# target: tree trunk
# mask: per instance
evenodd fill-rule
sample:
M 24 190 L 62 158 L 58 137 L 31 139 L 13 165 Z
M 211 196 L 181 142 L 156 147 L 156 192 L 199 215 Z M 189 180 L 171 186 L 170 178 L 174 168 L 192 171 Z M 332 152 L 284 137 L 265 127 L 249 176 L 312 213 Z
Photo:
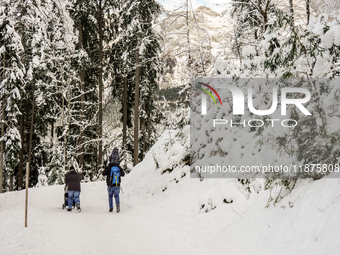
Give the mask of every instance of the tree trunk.
M 187 32 L 187 36 L 188 52 L 188 66 L 190 70 L 191 68 L 190 68 L 191 66 L 191 57 L 190 46 L 190 42 L 189 25 L 189 11 L 188 0 L 186 0 L 186 20 Z M 191 75 L 191 70 L 190 71 L 190 77 Z
M 54 135 L 54 124 L 55 120 L 53 119 L 51 119 L 51 147 L 53 145 Z
M 295 31 L 294 26 L 294 11 L 293 0 L 289 0 L 289 4 L 290 20 L 290 24 L 292 32 L 294 32 Z
M 13 176 L 14 175 L 10 174 L 10 186 L 9 190 L 12 191 L 13 191 Z
M 138 164 L 138 145 L 139 141 L 138 137 L 139 133 L 139 126 L 138 128 L 139 122 L 139 81 L 140 77 L 139 72 L 139 49 L 137 49 L 136 54 L 136 65 L 135 84 L 135 102 L 134 121 L 134 166 Z
M 123 146 L 126 150 L 127 136 L 127 78 L 125 75 L 124 80 L 123 97 L 123 132 Z
M 143 117 L 141 119 L 141 125 L 142 141 L 142 145 L 141 156 L 141 160 L 143 160 L 145 155 L 146 147 L 146 130 L 145 125 L 146 127 L 145 123 L 146 121 L 144 113 L 145 115 L 145 101 L 144 101 L 142 106 L 143 112 Z
M 307 27 L 309 25 L 310 15 L 310 0 L 306 0 L 306 8 L 307 22 Z
M 68 90 L 67 97 L 67 102 L 68 106 L 67 113 L 67 124 L 66 122 L 67 127 L 67 131 L 65 134 L 65 145 L 64 164 L 64 168 L 65 172 L 69 169 L 67 165 L 68 161 L 68 145 L 70 124 L 71 116 L 71 90 L 70 81 L 67 81 Z
M 35 81 L 33 81 L 32 98 L 32 106 L 31 119 L 30 132 L 29 149 L 28 155 L 29 155 L 28 161 L 29 165 L 29 169 L 31 169 L 32 150 L 33 144 L 33 138 L 34 124 L 34 120 L 35 102 L 34 94 L 35 92 Z M 28 181 L 28 188 L 30 182 Z M 29 176 L 28 179 L 29 180 Z
M 3 189 L 3 181 L 4 163 L 4 141 L 1 141 L 0 157 L 1 157 L 0 162 L 0 194 L 2 193 Z M 1 112 L 2 110 L 1 117 L 1 137 L 4 137 L 5 133 L 4 125 L 5 119 L 5 100 L 3 99 L 1 103 Z M 6 52 L 4 57 L 3 64 L 3 81 L 5 78 L 5 72 L 6 62 L 5 64 L 6 56 Z
M 1 158 L 0 163 L 0 193 L 2 193 L 3 187 L 3 180 L 4 162 L 4 141 L 1 141 L 1 150 L 0 154 Z M 5 132 L 4 130 L 5 112 L 5 102 L 3 99 L 2 104 L 2 111 L 1 118 L 2 122 L 1 127 L 1 137 L 4 137 Z M 3 73 L 5 72 L 5 68 L 3 71 Z M 2 75 L 4 76 L 6 75 Z
M 24 116 L 23 113 L 20 117 L 20 131 L 21 143 L 21 147 L 19 153 L 19 159 L 18 176 L 18 190 L 21 190 L 23 186 L 23 176 L 24 158 L 24 140 L 25 142 L 24 133 Z
M 65 121 L 64 123 L 65 119 L 65 98 L 66 97 L 62 96 L 62 127 L 65 128 Z M 67 143 L 65 142 L 67 138 L 65 135 L 64 142 L 64 160 L 63 164 L 64 172 L 66 172 L 66 159 L 67 149 L 65 144 Z M 64 94 L 64 88 L 63 86 L 61 93 L 63 96 Z
M 79 157 L 79 161 L 80 169 L 83 170 L 84 164 L 84 156 L 85 151 L 84 142 L 85 131 L 84 127 L 80 127 L 80 135 L 79 142 L 80 146 Z M 85 91 L 84 72 L 82 68 L 80 70 L 81 90 L 81 118 L 84 119 L 85 113 Z M 79 48 L 82 49 L 83 49 L 83 43 L 82 28 L 82 24 L 80 19 L 78 27 L 79 31 L 79 39 L 78 37 L 79 44 Z
M 98 161 L 98 168 L 101 169 L 102 167 L 102 157 L 103 159 L 102 150 L 102 118 L 103 114 L 102 103 L 102 95 L 103 85 L 102 76 L 102 72 L 103 48 L 103 41 L 102 20 L 102 0 L 99 0 L 99 21 L 98 19 L 99 27 L 99 103 L 98 126 L 99 130 L 98 131 L 99 144 Z
M 237 35 L 235 28 L 234 31 L 235 41 L 235 45 L 237 53 L 237 54 L 240 60 L 240 64 L 242 64 L 242 60 L 241 49 L 240 44 L 238 40 L 238 33 Z
M 267 29 L 268 25 L 267 22 L 268 24 L 268 12 L 271 1 L 272 0 L 267 0 L 264 8 L 263 13 L 264 25 L 263 27 L 264 29 L 263 33 L 265 33 Z M 261 7 L 262 6 L 258 7 L 261 8 Z

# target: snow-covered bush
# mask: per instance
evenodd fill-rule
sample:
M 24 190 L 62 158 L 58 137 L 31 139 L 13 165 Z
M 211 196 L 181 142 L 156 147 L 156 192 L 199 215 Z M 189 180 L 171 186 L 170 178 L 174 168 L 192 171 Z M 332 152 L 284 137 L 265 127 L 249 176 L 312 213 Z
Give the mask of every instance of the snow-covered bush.
M 311 92 L 312 98 L 305 106 L 314 114 L 310 116 L 301 116 L 295 109 L 290 109 L 287 115 L 291 119 L 297 120 L 299 125 L 292 129 L 280 130 L 269 129 L 265 127 L 257 129 L 255 133 L 249 132 L 244 133 L 236 129 L 228 134 L 229 139 L 233 140 L 233 148 L 238 148 L 237 152 L 230 147 L 223 145 L 225 148 L 212 149 L 208 146 L 202 149 L 200 156 L 205 161 L 210 153 L 217 154 L 226 153 L 225 162 L 233 162 L 233 159 L 245 158 L 247 163 L 256 164 L 250 160 L 260 150 L 274 162 L 279 162 L 289 164 L 321 163 L 332 164 L 339 162 L 340 156 L 339 146 L 340 142 L 339 124 L 340 119 L 339 104 L 339 97 L 340 89 L 339 84 L 340 66 L 340 11 L 329 14 L 321 14 L 318 18 L 311 17 L 308 27 L 294 24 L 294 18 L 289 11 L 277 9 L 274 5 L 266 10 L 272 13 L 268 21 L 263 23 L 263 15 L 255 8 L 250 13 L 249 9 L 255 3 L 246 3 L 235 1 L 233 13 L 239 27 L 235 31 L 233 42 L 235 59 L 239 59 L 239 63 L 235 65 L 232 60 L 218 59 L 215 63 L 216 76 L 223 78 L 258 78 L 262 77 L 285 78 L 296 78 L 301 80 L 293 86 L 305 88 Z M 295 187 L 296 179 L 277 179 L 283 176 L 275 174 L 268 175 L 266 188 L 271 189 L 279 185 L 288 191 Z M 253 100 L 256 104 L 266 106 L 269 110 L 271 94 L 271 87 L 264 88 L 254 85 Z M 224 138 L 217 135 L 210 141 L 201 137 L 199 139 L 212 145 Z M 320 175 L 309 176 L 317 179 L 329 173 L 327 172 Z M 236 32 L 242 27 L 243 34 Z M 304 174 L 299 173 L 297 177 L 305 177 Z M 209 162 L 214 160 L 216 156 L 212 156 Z M 219 116 L 217 111 L 214 116 Z M 212 131 L 207 129 L 208 134 Z M 280 196 L 286 192 L 282 191 Z

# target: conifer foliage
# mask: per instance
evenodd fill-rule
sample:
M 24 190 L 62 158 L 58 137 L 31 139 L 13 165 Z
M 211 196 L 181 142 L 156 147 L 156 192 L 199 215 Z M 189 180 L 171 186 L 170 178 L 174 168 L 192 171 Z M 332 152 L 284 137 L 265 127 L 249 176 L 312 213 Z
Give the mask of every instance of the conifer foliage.
M 234 28 L 233 49 L 234 57 L 230 62 L 234 64 L 223 64 L 223 60 L 216 62 L 216 70 L 225 70 L 217 74 L 220 77 L 237 78 L 265 78 L 288 79 L 285 86 L 299 87 L 307 89 L 311 94 L 311 100 L 305 104 L 306 108 L 313 112 L 312 116 L 304 116 L 297 110 L 290 107 L 288 115 L 290 119 L 298 121 L 299 125 L 284 132 L 274 132 L 267 126 L 250 131 L 256 131 L 253 138 L 258 139 L 258 144 L 262 151 L 268 146 L 277 151 L 277 158 L 272 158 L 272 162 L 304 164 L 336 164 L 340 158 L 339 148 L 340 142 L 339 124 L 340 119 L 339 108 L 339 84 L 340 28 L 340 16 L 337 8 L 330 9 L 325 13 L 313 16 L 316 12 L 310 9 L 310 4 L 303 5 L 307 8 L 304 13 L 297 13 L 295 2 L 289 0 L 286 7 L 270 0 L 260 1 L 238 1 L 234 0 L 232 6 L 232 14 L 237 24 Z M 278 179 L 282 174 L 269 174 L 267 180 L 267 188 L 271 188 L 278 184 L 290 190 L 294 187 L 297 179 Z M 257 92 L 253 94 L 253 100 L 258 100 L 263 105 L 269 104 L 267 91 L 272 89 L 270 82 L 265 88 L 254 85 L 251 87 Z M 331 171 L 324 171 L 318 174 L 304 173 L 297 173 L 295 177 L 311 177 L 315 179 L 328 175 Z M 271 116 L 259 116 L 264 120 Z
M 112 14 L 112 20 L 117 21 L 118 25 L 113 28 L 117 37 L 114 44 L 110 50 L 113 54 L 109 61 L 115 66 L 115 75 L 112 81 L 113 94 L 119 98 L 122 104 L 122 116 L 127 118 L 125 126 L 126 130 L 125 137 L 126 142 L 125 151 L 129 154 L 134 154 L 135 150 L 128 135 L 130 126 L 132 128 L 132 116 L 134 104 L 132 103 L 136 96 L 135 91 L 135 80 L 139 79 L 139 88 L 138 107 L 139 113 L 137 117 L 134 113 L 134 118 L 138 117 L 140 125 L 139 134 L 139 141 L 134 141 L 139 143 L 138 154 L 141 160 L 146 152 L 152 145 L 155 142 L 153 134 L 155 133 L 155 110 L 154 95 L 158 88 L 159 80 L 162 69 L 159 56 L 161 48 L 160 43 L 161 38 L 159 34 L 154 28 L 154 22 L 160 13 L 160 5 L 155 1 L 140 1 L 122 0 L 117 2 L 118 12 Z M 126 100 L 124 104 L 124 87 L 126 91 Z M 139 69 L 139 77 L 136 76 L 136 69 Z M 137 56 L 139 64 L 137 67 Z M 124 109 L 126 109 L 126 113 L 124 115 Z
M 126 96 L 124 117 L 127 128 L 131 129 L 135 94 L 136 69 L 140 70 L 139 80 L 140 94 L 137 107 L 140 113 L 135 116 L 141 135 L 138 141 L 140 157 L 150 148 L 153 142 L 154 109 L 153 96 L 158 88 L 158 80 L 161 69 L 159 63 L 160 37 L 154 30 L 154 21 L 160 13 L 160 6 L 154 1 L 122 1 L 44 0 L 39 1 L 5 0 L 0 2 L 0 106 L 1 113 L 0 166 L 0 191 L 5 190 L 22 189 L 25 185 L 24 181 L 26 162 L 30 164 L 30 186 L 41 185 L 62 184 L 65 172 L 72 166 L 79 170 L 87 180 L 97 180 L 101 175 L 101 170 L 105 161 L 105 156 L 112 147 L 109 130 L 106 125 L 119 126 L 119 118 L 113 123 L 106 123 L 103 117 L 111 114 L 104 104 L 114 98 L 106 93 L 108 85 L 123 104 L 123 85 L 122 81 L 126 80 Z M 127 130 L 123 150 L 132 154 L 130 130 Z M 140 64 L 136 67 L 136 51 L 139 52 Z M 131 157 L 125 156 L 126 165 L 130 163 Z

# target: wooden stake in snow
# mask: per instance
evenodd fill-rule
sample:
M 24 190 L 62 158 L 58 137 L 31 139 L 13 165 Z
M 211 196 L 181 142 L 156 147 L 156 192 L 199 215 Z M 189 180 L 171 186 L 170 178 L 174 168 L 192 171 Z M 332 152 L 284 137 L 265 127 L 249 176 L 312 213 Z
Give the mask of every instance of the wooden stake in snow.
M 27 220 L 28 204 L 28 194 L 29 178 L 29 162 L 27 162 L 26 165 L 26 189 L 25 204 L 25 227 L 27 227 Z

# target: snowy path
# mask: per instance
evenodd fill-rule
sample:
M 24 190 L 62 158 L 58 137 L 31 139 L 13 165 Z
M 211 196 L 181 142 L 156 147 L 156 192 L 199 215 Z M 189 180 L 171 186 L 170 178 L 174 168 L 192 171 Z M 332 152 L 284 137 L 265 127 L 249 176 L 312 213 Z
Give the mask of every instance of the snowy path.
M 226 255 L 284 255 L 288 254 L 297 255 L 305 254 L 312 255 L 338 255 L 340 247 L 340 179 L 322 179 L 318 181 L 304 181 L 275 206 L 265 208 L 271 191 L 264 191 L 255 198 L 246 200 L 239 195 L 232 183 L 227 184 L 222 180 L 206 180 L 202 182 L 188 178 L 177 182 L 171 182 L 165 192 L 157 191 L 139 195 L 136 183 L 132 184 L 126 178 L 126 194 L 121 194 L 121 210 L 120 214 L 108 212 L 108 206 L 106 186 L 104 182 L 82 184 L 81 202 L 82 213 L 70 212 L 60 209 L 63 202 L 63 185 L 29 189 L 29 213 L 28 228 L 24 229 L 24 191 L 0 194 L 0 255 L 67 254 L 162 255 Z M 199 205 L 206 198 L 223 199 L 217 195 L 224 193 L 214 187 L 224 187 L 234 202 L 227 204 L 222 202 L 213 210 L 208 213 L 200 212 Z M 128 191 L 136 195 L 129 195 Z
M 107 192 L 105 182 L 82 184 L 81 202 L 82 212 L 78 214 L 75 210 L 71 213 L 61 209 L 63 192 L 62 186 L 55 186 L 29 190 L 29 213 L 28 228 L 24 229 L 24 191 L 4 194 L 0 202 L 0 228 L 7 231 L 0 231 L 0 254 L 106 254 L 117 254 L 121 255 L 128 254 L 209 254 L 203 252 L 202 248 L 193 246 L 189 234 L 179 230 L 178 225 L 183 223 L 177 220 L 185 220 L 186 215 L 177 219 L 169 208 L 154 206 L 146 198 L 132 197 L 121 193 L 122 207 L 120 214 L 108 212 Z

